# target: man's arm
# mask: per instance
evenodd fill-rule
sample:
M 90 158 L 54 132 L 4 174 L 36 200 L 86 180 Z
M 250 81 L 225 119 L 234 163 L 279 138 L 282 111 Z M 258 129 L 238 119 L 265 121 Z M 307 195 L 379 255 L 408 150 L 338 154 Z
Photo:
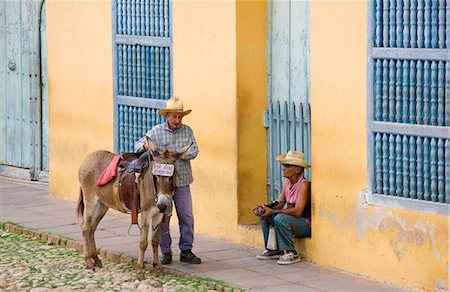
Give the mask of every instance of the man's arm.
M 310 182 L 306 181 L 301 185 L 301 186 L 298 192 L 299 192 L 294 207 L 285 209 L 278 210 L 274 210 L 275 213 L 279 213 L 296 216 L 301 216 L 309 198 L 310 198 Z
M 134 150 L 137 154 L 138 153 L 144 152 L 146 149 L 145 150 L 144 145 L 146 142 L 146 135 L 145 135 L 136 142 L 135 141 Z
M 151 132 L 152 130 L 149 131 L 145 134 L 147 135 L 145 135 L 137 141 L 135 142 L 134 147 L 134 151 L 137 153 L 141 153 L 147 150 L 144 146 L 145 145 L 147 141 L 146 142 L 146 137 L 150 137 L 151 139 Z
M 192 130 L 189 127 L 189 139 L 193 144 L 189 149 L 181 158 L 182 159 L 187 160 L 191 160 L 195 158 L 198 155 L 199 151 L 198 146 L 197 144 Z
M 298 196 L 294 207 L 289 208 L 285 209 L 276 209 L 266 208 L 265 213 L 261 216 L 266 218 L 271 216 L 275 213 L 280 214 L 285 214 L 295 216 L 301 216 L 308 200 L 310 197 L 310 182 L 305 181 L 300 188 Z

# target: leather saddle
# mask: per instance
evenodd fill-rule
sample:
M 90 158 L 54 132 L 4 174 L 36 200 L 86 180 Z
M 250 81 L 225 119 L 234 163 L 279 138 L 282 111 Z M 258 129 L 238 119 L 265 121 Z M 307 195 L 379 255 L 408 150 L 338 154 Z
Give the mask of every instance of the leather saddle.
M 131 218 L 132 224 L 138 224 L 138 216 L 140 201 L 140 194 L 137 185 L 137 178 L 141 175 L 142 171 L 149 167 L 150 162 L 148 153 L 146 150 L 143 154 L 133 153 L 125 153 L 121 154 L 121 158 L 118 164 L 116 178 L 115 176 L 113 187 L 114 192 L 113 199 L 117 209 L 122 212 L 127 213 L 131 212 Z

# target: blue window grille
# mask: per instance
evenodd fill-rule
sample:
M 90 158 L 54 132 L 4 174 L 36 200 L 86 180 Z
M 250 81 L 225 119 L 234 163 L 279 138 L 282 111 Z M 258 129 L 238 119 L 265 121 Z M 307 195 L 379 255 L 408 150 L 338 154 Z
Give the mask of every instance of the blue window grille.
M 172 95 L 172 54 L 171 23 L 171 1 L 167 0 L 113 0 L 113 58 L 114 80 L 114 124 L 115 150 L 121 153 L 133 151 L 135 141 L 142 137 L 147 131 L 164 120 L 162 116 L 157 115 L 157 111 L 165 106 L 165 101 Z
M 396 206 L 408 209 L 417 209 L 442 214 L 448 214 L 450 201 L 450 33 L 450 1 L 440 0 L 378 0 L 369 2 L 368 81 L 368 92 L 369 198 L 370 202 Z

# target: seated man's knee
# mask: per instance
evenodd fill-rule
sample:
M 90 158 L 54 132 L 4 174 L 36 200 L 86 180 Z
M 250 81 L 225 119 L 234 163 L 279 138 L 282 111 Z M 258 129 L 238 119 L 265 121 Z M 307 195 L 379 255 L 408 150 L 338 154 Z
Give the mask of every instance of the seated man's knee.
M 274 219 L 274 223 L 275 227 L 288 227 L 289 225 L 287 220 L 286 219 L 288 215 L 282 214 L 278 214 Z

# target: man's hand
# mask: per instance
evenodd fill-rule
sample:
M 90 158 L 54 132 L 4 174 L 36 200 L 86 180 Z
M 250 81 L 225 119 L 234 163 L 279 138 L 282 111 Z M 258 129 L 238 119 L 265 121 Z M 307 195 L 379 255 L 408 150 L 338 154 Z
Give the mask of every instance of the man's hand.
M 148 150 L 148 143 L 146 143 L 148 142 L 144 143 L 143 148 L 146 150 Z
M 268 218 L 272 216 L 273 210 L 271 208 L 267 207 L 265 207 L 264 210 L 264 212 L 262 216 L 260 217 L 267 218 Z
M 261 205 L 257 205 L 256 207 L 252 209 L 252 211 L 256 216 L 261 217 L 262 217 L 262 216 L 265 212 L 265 207 Z

